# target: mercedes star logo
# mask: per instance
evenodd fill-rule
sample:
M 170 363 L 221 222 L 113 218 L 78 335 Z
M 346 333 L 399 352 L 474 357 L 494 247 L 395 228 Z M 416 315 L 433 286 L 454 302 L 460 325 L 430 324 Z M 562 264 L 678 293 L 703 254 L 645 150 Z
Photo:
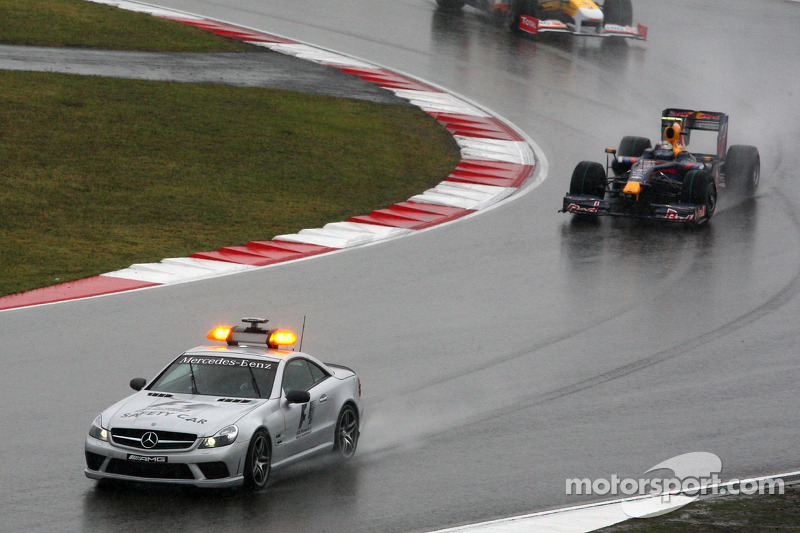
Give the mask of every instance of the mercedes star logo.
M 141 439 L 141 443 L 144 448 L 150 449 L 156 446 L 158 442 L 158 438 L 155 432 L 149 431 L 144 434 Z

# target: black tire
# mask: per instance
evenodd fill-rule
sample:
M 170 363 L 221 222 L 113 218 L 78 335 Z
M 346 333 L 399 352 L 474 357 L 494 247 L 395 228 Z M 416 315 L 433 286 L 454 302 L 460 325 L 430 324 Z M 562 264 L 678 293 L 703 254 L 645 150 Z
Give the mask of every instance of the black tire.
M 631 0 L 606 0 L 603 8 L 604 20 L 604 24 L 615 24 L 625 26 L 629 26 L 633 23 L 632 5 Z
M 267 485 L 271 468 L 271 443 L 269 435 L 263 429 L 259 429 L 254 434 L 248 447 L 244 468 L 244 488 L 251 491 L 257 491 L 262 489 Z
M 743 192 L 750 194 L 754 193 L 758 186 L 760 179 L 760 157 L 757 147 L 746 145 L 733 145 L 728 149 L 725 162 L 723 166 L 726 187 L 730 187 L 733 191 Z
M 347 460 L 353 457 L 357 447 L 359 436 L 359 426 L 358 413 L 356 409 L 352 404 L 348 403 L 342 409 L 338 417 L 334 437 L 334 453 L 341 458 Z
M 441 9 L 445 11 L 459 11 L 463 8 L 465 4 L 465 0 L 436 0 L 437 6 Z
M 698 205 L 706 205 L 706 218 L 710 219 L 714 213 L 717 201 L 717 191 L 715 182 L 711 173 L 705 170 L 693 170 L 687 173 L 682 183 L 682 193 L 681 198 L 683 202 Z
M 510 8 L 510 16 L 509 27 L 512 32 L 517 33 L 521 32 L 520 27 L 520 19 L 522 15 L 532 16 L 536 18 L 540 18 L 537 16 L 538 10 L 538 0 L 512 0 Z
M 618 156 L 637 157 L 641 157 L 645 150 L 651 148 L 652 146 L 650 139 L 636 136 L 626 136 L 621 139 L 617 154 Z
M 589 161 L 581 161 L 575 168 L 571 177 L 569 195 L 588 195 L 598 197 L 602 199 L 605 197 L 606 183 L 606 176 L 604 166 L 598 163 Z
M 624 136 L 621 141 L 616 155 L 619 157 L 641 157 L 644 151 L 652 147 L 650 139 L 636 136 Z M 612 169 L 616 177 L 621 176 L 631 169 L 631 165 L 620 163 L 616 161 L 612 163 Z

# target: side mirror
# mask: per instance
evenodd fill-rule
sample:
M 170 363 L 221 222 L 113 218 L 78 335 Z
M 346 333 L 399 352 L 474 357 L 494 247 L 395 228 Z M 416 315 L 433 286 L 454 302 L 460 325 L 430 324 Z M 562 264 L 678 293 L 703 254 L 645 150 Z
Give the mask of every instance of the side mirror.
M 130 386 L 133 390 L 140 391 L 146 384 L 146 379 L 144 378 L 133 378 L 130 382 Z
M 300 403 L 306 403 L 310 401 L 310 394 L 308 391 L 300 390 L 293 390 L 286 393 L 286 399 L 289 404 Z

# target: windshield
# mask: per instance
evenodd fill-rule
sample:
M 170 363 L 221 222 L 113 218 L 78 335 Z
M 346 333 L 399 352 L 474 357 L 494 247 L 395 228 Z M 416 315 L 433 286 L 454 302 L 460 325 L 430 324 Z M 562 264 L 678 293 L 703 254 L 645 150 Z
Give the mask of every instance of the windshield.
M 183 355 L 176 360 L 153 381 L 148 390 L 163 392 L 246 398 L 268 398 L 272 389 L 277 363 L 270 361 L 211 356 L 191 356 Z
M 648 174 L 651 168 L 653 168 L 657 163 L 655 160 L 641 158 L 636 160 L 631 169 L 630 175 L 629 179 L 635 181 L 642 181 Z

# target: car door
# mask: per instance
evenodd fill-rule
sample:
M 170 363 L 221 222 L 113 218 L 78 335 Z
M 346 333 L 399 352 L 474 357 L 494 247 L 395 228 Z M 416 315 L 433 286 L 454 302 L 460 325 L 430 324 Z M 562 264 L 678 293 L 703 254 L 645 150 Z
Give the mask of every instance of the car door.
M 322 386 L 326 376 L 320 376 L 317 371 L 321 369 L 306 359 L 302 358 L 296 358 L 287 362 L 285 366 L 282 381 L 282 396 L 281 407 L 284 413 L 286 424 L 286 429 L 281 437 L 284 457 L 290 457 L 314 447 L 321 443 L 319 430 L 315 431 L 320 421 L 324 421 L 329 418 L 327 386 Z M 300 404 L 290 404 L 285 399 L 287 393 L 294 390 L 308 391 L 310 395 L 309 402 Z M 311 364 L 315 367 L 312 372 Z

